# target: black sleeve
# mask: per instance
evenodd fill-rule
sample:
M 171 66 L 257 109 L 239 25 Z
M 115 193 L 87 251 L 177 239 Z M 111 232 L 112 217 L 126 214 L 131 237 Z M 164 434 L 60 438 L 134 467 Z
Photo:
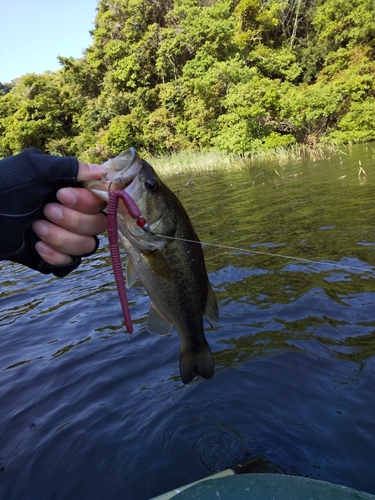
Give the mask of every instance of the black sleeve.
M 73 263 L 65 266 L 53 266 L 47 263 L 40 257 L 35 248 L 35 244 L 39 239 L 31 228 L 31 224 L 38 219 L 44 219 L 43 208 L 47 202 L 56 201 L 56 193 L 61 187 L 77 186 L 78 160 L 73 157 L 63 157 L 47 155 L 36 149 L 28 149 L 17 155 L 0 160 L 0 260 L 10 260 L 27 266 L 44 274 L 52 273 L 61 278 L 79 266 L 81 261 L 80 257 L 73 257 Z

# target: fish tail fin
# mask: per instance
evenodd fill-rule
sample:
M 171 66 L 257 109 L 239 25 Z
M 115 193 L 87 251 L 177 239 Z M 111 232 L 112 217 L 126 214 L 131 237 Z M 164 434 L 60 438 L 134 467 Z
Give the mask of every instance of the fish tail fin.
M 185 350 L 181 350 L 180 357 L 180 376 L 183 383 L 187 384 L 192 381 L 195 377 L 199 375 L 205 379 L 213 378 L 214 372 L 214 358 L 207 342 L 200 350 L 194 352 Z

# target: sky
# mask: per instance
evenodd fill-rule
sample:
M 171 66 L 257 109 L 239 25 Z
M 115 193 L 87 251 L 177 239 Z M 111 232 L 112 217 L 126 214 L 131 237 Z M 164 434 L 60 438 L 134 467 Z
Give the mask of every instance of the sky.
M 94 27 L 98 0 L 0 0 L 0 83 L 7 83 L 29 72 L 42 73 L 46 71 L 56 71 L 61 67 L 56 56 L 80 58 L 84 49 L 89 47 L 92 43 L 92 38 L 89 33 Z

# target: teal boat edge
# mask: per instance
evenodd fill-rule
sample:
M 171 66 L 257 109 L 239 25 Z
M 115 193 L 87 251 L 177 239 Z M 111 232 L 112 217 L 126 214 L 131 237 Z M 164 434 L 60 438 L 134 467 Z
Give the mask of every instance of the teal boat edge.
M 277 499 L 298 500 L 338 500 L 375 500 L 375 496 L 371 494 L 340 485 L 320 480 L 287 475 L 263 473 L 256 473 L 235 475 L 229 468 L 228 470 L 203 479 L 159 496 L 152 500 L 165 500 L 175 497 L 179 500 L 216 500 L 220 498 L 227 500 L 273 500 Z

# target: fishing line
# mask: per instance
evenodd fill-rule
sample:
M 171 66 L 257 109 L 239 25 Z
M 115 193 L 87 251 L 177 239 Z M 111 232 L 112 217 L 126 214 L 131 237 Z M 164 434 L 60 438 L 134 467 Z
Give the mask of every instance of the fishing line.
M 324 265 L 334 267 L 340 269 L 351 271 L 358 271 L 370 273 L 374 272 L 371 270 L 365 270 L 361 268 L 353 266 L 348 266 L 336 263 L 329 261 L 317 261 L 309 259 L 296 257 L 291 256 L 277 253 L 271 253 L 263 251 L 258 250 L 246 249 L 244 248 L 208 242 L 203 242 L 194 240 L 186 239 L 163 235 L 158 233 L 153 234 L 159 238 L 181 241 L 190 243 L 199 244 L 203 246 L 209 246 L 213 247 L 220 248 L 227 250 L 243 252 L 250 254 L 287 259 L 308 264 L 319 265 Z M 125 212 L 125 210 L 119 207 L 119 211 Z
M 155 233 L 155 236 L 172 240 L 182 241 L 191 243 L 200 244 L 203 246 L 210 246 L 230 250 L 238 251 L 247 253 L 272 257 L 276 257 L 317 265 L 326 265 L 339 268 L 341 269 L 359 271 L 363 272 L 366 271 L 362 268 L 351 266 L 347 266 L 331 262 L 323 261 L 316 261 L 304 258 L 299 258 L 277 253 L 272 253 L 249 249 L 212 243 L 210 242 L 203 242 L 192 240 L 180 238 L 172 237 Z M 368 270 L 365 272 L 373 272 Z

